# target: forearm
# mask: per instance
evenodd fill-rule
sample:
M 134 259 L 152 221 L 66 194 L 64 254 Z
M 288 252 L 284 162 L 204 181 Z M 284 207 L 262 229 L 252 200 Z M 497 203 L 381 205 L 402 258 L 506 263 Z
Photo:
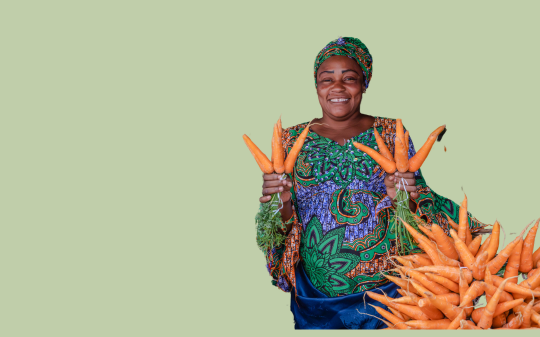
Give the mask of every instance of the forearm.
M 282 209 L 280 211 L 282 218 L 282 219 L 284 223 L 291 219 L 293 215 L 292 203 L 290 199 L 288 201 L 284 202 Z M 286 231 L 284 234 L 282 231 L 282 234 L 287 235 L 289 235 L 288 234 L 292 228 L 292 223 L 288 224 L 286 224 Z

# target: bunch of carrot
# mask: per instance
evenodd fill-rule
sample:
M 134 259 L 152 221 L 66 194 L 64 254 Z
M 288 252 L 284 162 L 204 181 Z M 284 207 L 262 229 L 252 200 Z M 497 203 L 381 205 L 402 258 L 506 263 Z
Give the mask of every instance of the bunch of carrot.
M 285 179 L 286 174 L 292 174 L 296 160 L 301 150 L 305 140 L 309 132 L 309 124 L 303 131 L 285 158 L 285 152 L 282 144 L 283 130 L 281 122 L 281 117 L 274 126 L 272 141 L 272 161 L 255 145 L 248 136 L 244 134 L 243 138 L 247 146 L 262 172 L 266 174 L 276 173 L 281 175 L 281 179 Z M 271 201 L 261 204 L 255 219 L 257 227 L 257 243 L 260 249 L 265 252 L 272 248 L 281 245 L 285 240 L 285 236 L 282 234 L 285 228 L 279 211 L 282 206 L 280 193 L 272 194 Z
M 390 280 L 402 288 L 397 290 L 403 297 L 394 298 L 368 291 L 367 295 L 387 306 L 388 310 L 375 307 L 390 329 L 524 329 L 539 328 L 540 320 L 540 272 L 540 248 L 533 253 L 534 243 L 540 220 L 539 218 L 523 240 L 523 235 L 530 224 L 511 242 L 497 254 L 499 246 L 500 224 L 496 221 L 490 236 L 482 243 L 482 236 L 472 239 L 468 226 L 451 222 L 450 238 L 438 224 L 419 226 L 425 237 L 408 224 L 404 223 L 405 227 L 426 253 L 394 257 L 400 264 L 395 270 L 397 276 L 385 275 Z M 473 300 L 485 295 L 487 304 L 483 307 L 474 307 Z M 494 275 L 503 271 L 502 266 L 507 263 L 502 277 Z M 525 279 L 518 284 L 518 273 L 523 275 Z
M 356 148 L 366 153 L 372 158 L 389 174 L 393 174 L 397 171 L 402 172 L 416 172 L 425 161 L 435 142 L 446 128 L 445 124 L 432 132 L 425 143 L 412 158 L 408 159 L 409 141 L 409 131 L 404 132 L 403 124 L 401 119 L 396 119 L 396 132 L 394 156 L 390 151 L 382 138 L 375 128 L 374 132 L 376 141 L 380 152 L 362 144 L 358 143 L 353 143 Z M 399 239 L 398 252 L 402 255 L 412 251 L 415 247 L 411 236 L 405 229 L 402 223 L 399 219 L 403 219 L 416 229 L 418 229 L 416 221 L 410 210 L 408 193 L 403 190 L 397 190 L 395 201 L 396 201 L 396 210 L 395 215 L 392 221 L 392 231 Z

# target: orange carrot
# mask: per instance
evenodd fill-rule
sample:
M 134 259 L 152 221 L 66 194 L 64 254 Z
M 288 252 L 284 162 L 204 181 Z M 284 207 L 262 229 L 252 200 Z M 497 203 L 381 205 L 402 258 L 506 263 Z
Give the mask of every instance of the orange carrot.
M 407 130 L 404 135 L 404 138 L 405 146 L 408 152 L 409 146 L 409 131 Z
M 424 144 L 409 161 L 409 172 L 413 172 L 417 171 L 421 167 L 428 155 L 437 138 L 441 132 L 445 129 L 445 125 L 441 126 L 431 133 L 427 140 Z
M 522 328 L 527 328 L 531 327 L 531 315 L 533 300 L 531 300 L 523 311 L 522 313 L 523 315 L 523 321 L 521 327 Z
M 408 276 L 419 282 L 431 292 L 438 295 L 443 294 L 450 293 L 449 289 L 437 283 L 432 281 L 425 275 L 410 268 L 406 267 L 401 267 L 404 273 Z
M 489 253 L 485 252 L 484 253 L 477 257 L 474 264 L 473 269 L 473 277 L 478 280 L 482 280 L 484 277 L 486 269 L 487 263 L 488 254 Z
M 418 304 L 413 300 L 413 298 L 409 296 L 403 296 L 398 298 L 397 298 L 391 301 L 391 302 L 395 303 L 404 304 L 414 305 Z
M 400 219 L 405 227 L 413 237 L 415 239 L 419 242 L 419 246 L 427 253 L 432 261 L 434 265 L 443 265 L 443 262 L 441 262 L 437 251 L 433 244 L 425 237 L 419 233 L 412 227 L 407 223 L 401 219 Z
M 407 149 L 404 137 L 404 132 L 403 125 L 401 119 L 396 119 L 396 133 L 394 151 L 394 157 L 396 164 L 396 166 L 399 172 L 407 172 L 409 168 L 408 151 L 408 147 Z
M 452 241 L 446 234 L 442 228 L 436 224 L 431 225 L 431 231 L 433 235 L 438 247 L 439 247 L 440 251 L 448 257 L 456 261 L 459 257 Z
M 496 274 L 500 270 L 511 254 L 517 244 L 518 244 L 526 229 L 524 229 L 518 237 L 517 237 L 502 250 L 500 251 L 498 255 L 491 260 L 488 264 L 487 268 L 489 268 L 492 274 Z
M 463 329 L 475 329 L 477 330 L 482 328 L 477 327 L 474 323 L 468 320 L 463 320 L 460 322 L 462 330 Z
M 396 170 L 396 163 L 388 159 L 373 149 L 360 143 L 354 142 L 353 141 L 353 145 L 358 149 L 366 153 L 367 154 L 380 165 L 382 169 L 386 172 L 391 174 L 395 172 Z
M 454 240 L 454 243 L 457 251 L 460 257 L 461 261 L 469 270 L 474 270 L 474 261 L 475 263 L 474 257 L 468 249 L 465 243 L 459 238 L 457 233 L 452 229 L 450 231 L 451 235 Z
M 435 241 L 433 233 L 426 227 L 422 226 L 423 225 L 418 225 L 419 229 L 430 239 Z
M 411 329 L 410 327 L 404 324 L 405 321 L 396 316 L 389 312 L 379 307 L 369 304 L 372 307 L 384 318 L 393 323 L 395 328 L 402 329 Z
M 540 272 L 536 272 L 538 273 L 534 273 L 530 278 L 528 278 L 520 283 L 519 286 L 529 289 L 535 289 L 540 286 Z
M 459 305 L 460 307 L 464 307 L 467 316 L 470 316 L 474 308 L 473 307 L 473 302 L 471 301 L 467 302 L 469 303 L 464 303 L 464 297 L 466 293 L 469 288 L 469 286 L 467 282 L 461 269 L 460 268 L 459 287 L 459 300 L 460 298 Z
M 479 235 L 474 239 L 472 241 L 468 246 L 469 251 L 470 251 L 473 256 L 477 256 L 476 255 L 480 247 L 482 239 L 483 238 Z
M 435 273 L 447 278 L 457 283 L 459 282 L 459 274 L 460 268 L 444 266 L 436 266 L 426 266 L 418 268 L 415 270 L 423 273 L 428 272 Z M 462 269 L 465 277 L 468 283 L 472 282 L 473 278 L 471 270 Z
M 523 316 L 521 312 L 518 312 L 516 316 L 505 325 L 504 324 L 503 328 L 514 329 L 518 329 L 521 327 L 523 320 Z
M 284 163 L 284 151 L 281 138 L 280 137 L 278 129 L 278 123 L 274 127 L 274 132 L 272 140 L 272 160 L 275 173 L 281 174 L 285 171 Z
M 514 296 L 519 295 L 524 295 L 525 297 L 526 298 L 534 296 L 535 297 L 540 297 L 540 292 L 534 291 L 516 284 L 511 283 L 507 283 L 504 288 L 504 290 L 510 293 L 514 294 Z M 504 279 L 495 275 L 492 275 L 493 282 L 495 286 L 498 286 L 504 282 Z
M 504 314 L 496 315 L 495 314 L 493 320 L 492 324 L 492 328 L 499 328 L 506 324 L 507 322 L 506 318 L 506 314 L 502 313 Z
M 454 292 L 459 292 L 459 288 L 458 284 L 444 277 L 429 273 L 425 273 L 425 276 L 430 280 L 437 283 L 450 290 Z
M 398 262 L 404 266 L 415 268 L 415 267 L 412 263 L 412 261 L 410 261 L 404 258 L 397 256 L 392 257 L 398 261 Z
M 438 320 L 422 321 L 416 320 L 412 320 L 404 323 L 410 327 L 417 329 L 432 329 L 436 330 L 443 329 L 447 329 L 451 322 L 449 319 L 442 319 Z
M 395 309 L 391 308 L 388 308 L 391 312 L 393 314 L 397 317 L 403 319 L 405 321 L 407 321 L 411 319 L 407 316 L 401 313 Z
M 465 310 L 462 310 L 460 314 L 453 320 L 447 328 L 448 329 L 454 330 L 458 328 L 460 326 L 460 322 L 461 320 L 465 320 L 466 318 Z
M 500 315 L 518 306 L 523 303 L 523 299 L 516 299 L 518 300 L 514 300 L 502 303 L 497 304 L 496 308 L 493 315 L 495 317 Z M 485 307 L 481 307 L 483 308 L 478 308 L 474 310 L 471 316 L 471 317 L 475 323 L 478 323 L 485 309 Z
M 439 247 L 435 246 L 436 251 L 438 255 L 440 261 L 445 265 L 455 267 L 462 267 L 463 265 L 463 264 L 456 260 L 450 258 L 445 255 L 439 250 L 437 248 Z
M 491 238 L 491 234 L 490 234 L 481 246 L 477 253 L 476 252 L 475 256 L 480 256 L 478 255 L 482 254 L 485 250 L 486 252 L 489 245 Z M 489 256 L 488 254 L 488 258 L 489 260 Z
M 438 299 L 430 292 L 428 292 L 424 293 L 426 294 L 431 302 L 431 304 L 437 308 L 448 318 L 453 320 L 455 317 L 459 315 L 462 309 L 449 303 L 446 301 Z
M 487 267 L 485 270 L 484 283 L 485 281 L 484 285 L 494 285 L 493 284 L 493 282 L 491 273 L 489 269 Z M 486 302 L 489 302 L 493 294 L 491 293 L 486 292 Z M 484 286 L 484 292 L 486 289 L 486 287 Z M 486 254 L 488 253 L 483 253 Z
M 375 137 L 379 150 L 380 154 L 381 154 L 386 158 L 391 161 L 394 161 L 392 154 L 386 145 L 384 141 L 376 129 L 375 127 L 374 129 L 374 133 Z
M 481 317 L 477 325 L 479 327 L 483 329 L 488 329 L 491 327 L 495 311 L 498 303 L 499 303 L 500 297 L 506 283 L 505 279 L 499 286 L 497 290 L 485 307 L 484 312 Z
M 418 294 L 414 289 L 411 285 L 410 287 L 408 280 L 384 274 L 384 276 L 392 282 L 404 289 L 405 289 L 410 292 L 414 292 L 414 293 Z
M 487 295 L 491 298 L 496 291 L 497 291 L 498 287 L 493 284 L 488 284 L 484 282 L 482 286 L 485 293 Z M 502 303 L 514 300 L 514 297 L 509 293 L 505 291 L 503 291 L 500 298 L 499 303 Z
M 413 256 L 412 259 L 415 264 L 421 267 L 422 266 L 426 266 L 433 265 L 431 259 L 420 256 Z
M 289 174 L 293 172 L 295 163 L 298 156 L 308 135 L 309 131 L 310 123 L 305 128 L 302 132 L 298 137 L 295 143 L 292 147 L 287 156 L 284 163 L 285 169 L 285 173 Z
M 505 279 L 509 279 L 509 283 L 517 284 L 517 277 L 519 273 L 519 266 L 520 264 L 523 241 L 520 237 L 518 242 L 508 260 L 508 261 L 503 278 Z
M 419 320 L 429 320 L 429 317 L 422 312 L 419 307 L 401 304 L 397 304 L 389 302 L 384 296 L 370 291 L 365 292 L 369 297 L 397 310 L 403 313 L 412 318 Z
M 467 240 L 467 235 L 466 233 L 468 229 L 468 211 L 467 213 L 468 205 L 468 200 L 466 195 L 465 193 L 463 202 L 461 204 L 459 211 L 459 219 L 458 236 L 462 241 L 468 245 Z
M 243 138 L 248 148 L 252 154 L 260 168 L 263 173 L 270 174 L 274 172 L 273 165 L 271 161 L 268 158 L 251 140 L 248 136 L 244 134 Z
M 484 289 L 483 284 L 481 281 L 474 281 L 470 286 L 464 294 L 459 306 L 460 307 L 462 308 L 470 306 L 469 302 L 470 303 L 475 299 L 484 293 Z
M 500 225 L 497 220 L 496 220 L 493 226 L 492 232 L 490 238 L 491 236 L 491 239 L 488 248 L 487 246 L 488 256 L 488 260 L 491 261 L 496 254 L 498 250 L 499 244 L 500 229 Z
M 528 273 L 533 267 L 533 257 L 534 243 L 539 224 L 540 220 L 539 218 L 531 229 L 523 242 L 523 248 L 521 254 L 521 259 L 520 264 L 519 271 L 523 273 Z
M 540 260 L 540 246 L 533 254 L 532 258 L 533 260 L 533 265 L 537 265 Z
M 533 310 L 531 312 L 531 322 L 535 324 L 540 325 L 540 314 L 537 312 Z M 513 309 L 514 311 L 515 312 L 522 311 L 524 310 L 526 306 L 525 304 L 520 304 L 522 305 L 517 306 Z
M 459 227 L 458 224 L 456 224 L 448 214 L 444 213 L 446 217 L 451 228 L 457 231 L 458 231 Z

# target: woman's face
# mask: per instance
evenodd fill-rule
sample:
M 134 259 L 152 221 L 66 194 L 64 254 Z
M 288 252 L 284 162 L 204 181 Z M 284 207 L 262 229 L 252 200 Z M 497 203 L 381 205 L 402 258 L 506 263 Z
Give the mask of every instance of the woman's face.
M 364 79 L 362 69 L 355 60 L 345 56 L 332 56 L 323 62 L 319 68 L 317 74 L 317 94 L 324 114 L 335 120 L 345 120 L 359 112 L 359 107 L 362 99 Z

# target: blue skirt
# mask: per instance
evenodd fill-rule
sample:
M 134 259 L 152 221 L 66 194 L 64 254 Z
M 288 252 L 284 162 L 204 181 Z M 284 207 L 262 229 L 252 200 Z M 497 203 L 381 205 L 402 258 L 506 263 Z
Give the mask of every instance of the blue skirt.
M 295 323 L 295 329 L 378 329 L 387 328 L 386 324 L 373 316 L 383 319 L 369 304 L 388 310 L 385 305 L 372 299 L 363 292 L 349 295 L 331 298 L 327 296 L 314 287 L 308 278 L 301 261 L 296 268 L 296 289 L 291 290 L 291 310 L 293 314 Z M 389 283 L 379 288 L 375 288 L 370 291 L 380 293 L 385 293 L 390 297 L 396 298 L 402 296 L 397 292 L 398 286 L 393 283 Z

